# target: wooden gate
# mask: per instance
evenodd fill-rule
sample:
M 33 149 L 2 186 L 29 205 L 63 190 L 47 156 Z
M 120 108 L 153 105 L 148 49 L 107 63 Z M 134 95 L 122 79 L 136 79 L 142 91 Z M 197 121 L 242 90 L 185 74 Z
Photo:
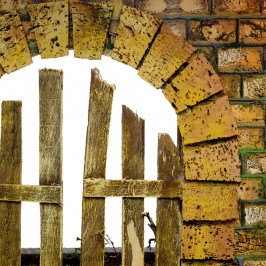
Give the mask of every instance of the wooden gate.
M 168 135 L 160 135 L 158 145 L 158 180 L 149 181 L 144 179 L 144 121 L 123 105 L 122 126 L 122 170 L 123 180 L 105 180 L 105 171 L 109 128 L 113 95 L 113 87 L 102 80 L 97 69 L 92 70 L 86 150 L 85 157 L 82 222 L 81 265 L 86 266 L 103 266 L 105 249 L 104 215 L 105 211 L 105 197 L 118 196 L 123 198 L 122 266 L 139 266 L 144 265 L 144 197 L 157 197 L 156 260 L 156 265 L 179 266 L 180 248 L 180 209 L 178 199 L 181 195 L 180 166 L 178 151 Z M 40 186 L 22 185 L 21 171 L 22 167 L 21 109 L 22 103 L 15 101 L 2 103 L 1 145 L 0 156 L 0 265 L 21 266 L 21 201 L 28 201 L 40 202 L 41 216 L 41 232 L 40 265 L 47 266 L 57 266 L 62 264 L 62 148 L 62 72 L 54 70 L 40 70 L 40 142 L 39 146 L 40 156 Z

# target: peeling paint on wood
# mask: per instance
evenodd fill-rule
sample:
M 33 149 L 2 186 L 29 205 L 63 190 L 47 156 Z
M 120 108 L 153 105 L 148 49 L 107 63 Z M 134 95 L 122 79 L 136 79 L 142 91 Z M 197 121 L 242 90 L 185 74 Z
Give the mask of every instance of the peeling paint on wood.
M 120 22 L 119 26 L 117 30 L 117 36 L 114 44 L 114 48 L 112 54 L 112 58 L 118 61 L 126 64 L 135 68 L 137 68 L 148 47 L 162 22 L 161 20 L 136 9 L 131 7 L 123 6 L 122 11 L 120 18 Z
M 204 180 L 223 181 L 227 181 L 240 182 L 240 163 L 238 151 L 238 142 L 236 138 L 231 139 L 227 140 L 213 144 L 208 144 L 193 146 L 188 146 L 183 148 L 184 155 L 183 157 L 185 169 L 185 176 L 187 180 Z
M 195 220 L 200 221 L 223 221 L 237 219 L 239 215 L 238 212 L 238 196 L 237 185 L 226 185 L 222 184 L 208 183 L 191 182 L 184 184 L 183 189 L 183 208 L 182 217 L 184 221 L 191 221 Z
M 26 37 L 22 27 L 20 19 L 17 13 L 11 11 L 10 13 L 0 16 L 0 65 L 6 73 L 10 73 L 21 68 L 31 64 L 32 62 L 31 55 L 27 43 Z
M 73 31 L 74 53 L 75 57 L 91 59 L 91 60 L 100 59 L 103 53 L 105 41 L 110 24 L 112 14 L 113 6 L 111 5 L 91 3 L 74 3 L 72 8 L 73 24 Z
M 193 55 L 188 61 L 188 66 L 176 76 L 165 86 L 163 88 L 163 92 L 165 96 L 174 108 L 177 113 L 185 110 L 189 106 L 194 106 L 199 102 L 215 94 L 223 89 L 219 76 L 216 73 L 211 65 L 202 53 L 199 55 Z
M 109 130 L 112 105 L 113 97 L 114 85 L 110 85 L 106 82 L 102 80 L 100 73 L 98 69 L 92 69 L 91 74 L 91 80 L 89 104 L 89 109 L 87 133 L 86 144 L 84 168 L 84 179 L 90 179 L 95 178 L 104 179 L 105 175 L 107 155 L 107 150 Z M 105 200 L 102 198 L 95 199 L 93 198 L 83 198 L 82 215 L 82 231 L 81 254 L 81 265 L 86 266 L 102 266 L 104 262 L 105 243 L 104 238 L 104 226 Z
M 68 2 L 62 1 L 47 3 L 38 4 L 34 4 L 29 6 L 29 12 L 30 16 L 34 29 L 39 51 L 42 58 L 53 58 L 60 57 L 68 55 L 68 41 L 69 31 Z
M 22 180 L 22 156 L 21 113 L 22 102 L 15 102 L 7 101 L 2 103 L 1 135 L 0 164 L 0 183 L 5 184 L 21 184 Z M 21 203 L 9 202 L 0 202 L 0 246 L 0 265 L 8 265 L 21 266 L 21 261 Z
M 184 225 L 182 228 L 182 251 L 184 259 L 193 259 L 197 260 L 209 259 L 211 258 L 215 260 L 229 260 L 234 259 L 234 228 L 230 226 L 224 225 L 209 225 Z
M 44 69 L 39 72 L 39 89 L 40 121 L 39 149 L 40 157 L 40 185 L 50 185 L 62 186 L 62 106 L 63 72 L 61 71 Z M 62 254 L 63 214 L 62 205 L 41 203 L 40 205 L 41 215 L 41 242 L 40 265 L 58 265 L 62 264 Z
M 220 98 L 213 102 L 206 104 L 200 104 L 191 109 L 184 113 L 180 114 L 178 118 L 178 122 L 181 134 L 185 145 L 215 139 L 225 138 L 234 136 L 238 134 L 237 125 L 232 113 L 232 109 L 227 97 L 226 96 Z
M 176 35 L 167 27 L 163 27 L 160 32 L 156 37 L 148 53 L 139 69 L 138 75 L 143 79 L 151 84 L 157 88 L 160 88 L 188 59 L 192 54 L 196 50 L 192 46 Z

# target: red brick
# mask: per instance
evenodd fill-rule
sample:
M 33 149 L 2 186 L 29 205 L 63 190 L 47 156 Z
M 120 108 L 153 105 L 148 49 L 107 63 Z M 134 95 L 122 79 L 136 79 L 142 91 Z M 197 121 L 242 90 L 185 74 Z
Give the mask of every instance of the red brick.
M 224 225 L 217 225 L 213 226 L 207 225 L 189 225 L 187 226 L 183 226 L 182 231 L 182 247 L 183 259 L 197 259 L 199 260 L 211 258 L 215 260 L 229 260 L 234 258 L 234 231 L 233 227 Z
M 240 48 L 235 48 L 219 49 L 218 52 L 218 70 L 221 72 L 262 72 L 263 70 L 263 48 L 259 47 L 238 47 Z
M 259 14 L 260 10 L 260 0 L 240 0 L 236 1 L 228 0 L 214 0 L 213 5 L 214 9 L 214 13 L 218 15 L 241 14 Z
M 264 204 L 246 204 L 244 205 L 245 217 L 245 225 L 248 226 L 266 226 L 266 203 Z
M 240 186 L 239 185 L 238 190 L 239 198 L 242 200 L 253 200 L 262 199 L 264 196 L 264 192 L 263 179 L 261 178 L 242 178 L 242 180 Z
M 265 174 L 266 172 L 266 153 L 252 153 L 244 156 L 245 174 Z
M 240 98 L 240 93 L 241 79 L 240 75 L 220 75 L 221 82 L 223 86 L 224 90 L 223 91 L 224 95 L 228 96 L 230 98 Z
M 221 20 L 195 20 L 190 22 L 190 30 L 189 41 L 194 44 L 212 44 L 231 43 L 236 41 L 236 21 L 234 20 L 223 20 L 219 19 Z
M 243 89 L 244 97 L 247 98 L 251 99 L 262 98 L 266 98 L 266 75 L 265 74 L 261 75 L 243 76 Z
M 209 14 L 208 6 L 209 4 L 209 0 L 136 0 L 136 7 L 149 13 L 155 14 L 160 16 L 169 15 L 174 15 L 181 14 L 185 15 L 202 14 Z
M 162 27 L 169 27 L 173 33 L 180 37 L 181 39 L 186 40 L 186 20 L 178 19 L 175 19 L 171 20 L 164 20 Z
M 256 43 L 265 44 L 266 42 L 266 19 L 244 19 L 239 21 L 239 41 L 245 43 L 251 44 Z
M 264 147 L 264 129 L 263 127 L 259 128 L 244 128 L 240 127 L 239 129 L 239 133 L 238 140 L 239 149 L 263 149 Z
M 213 183 L 188 182 L 184 185 L 183 192 L 183 206 L 182 217 L 184 221 L 223 221 L 230 220 L 238 218 L 238 198 L 237 185 L 217 185 Z
M 233 113 L 236 120 L 239 126 L 264 126 L 265 124 L 265 107 L 263 104 L 243 103 L 233 103 L 232 106 Z

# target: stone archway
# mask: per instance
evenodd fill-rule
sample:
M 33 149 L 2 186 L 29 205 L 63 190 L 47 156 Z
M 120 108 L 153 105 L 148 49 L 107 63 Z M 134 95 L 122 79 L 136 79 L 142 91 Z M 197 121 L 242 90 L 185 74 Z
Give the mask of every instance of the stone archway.
M 0 31 L 0 74 L 9 73 L 32 63 L 31 57 L 36 54 L 37 48 L 42 58 L 53 58 L 67 55 L 69 44 L 74 47 L 75 56 L 80 58 L 95 59 L 100 59 L 102 54 L 109 54 L 113 59 L 138 69 L 138 75 L 157 89 L 161 89 L 165 96 L 178 114 L 178 123 L 183 144 L 182 149 L 183 155 L 185 182 L 183 192 L 183 213 L 182 246 L 183 260 L 232 260 L 234 256 L 234 234 L 233 223 L 238 219 L 237 192 L 237 184 L 240 180 L 240 175 L 237 142 L 237 128 L 228 99 L 220 94 L 223 88 L 217 75 L 207 60 L 202 54 L 198 54 L 195 48 L 178 37 L 157 18 L 131 7 L 123 6 L 120 13 L 116 5 L 114 12 L 112 5 L 104 4 L 72 3 L 70 8 L 67 2 L 55 2 L 33 5 L 29 5 L 27 9 L 12 2 L 3 6 L 9 12 L 0 17 L 1 26 Z M 112 19 L 112 15 L 120 18 L 118 26 Z M 113 27 L 117 27 L 116 34 L 112 34 Z M 13 10 L 19 11 L 19 15 Z M 34 28 L 35 34 L 31 34 Z

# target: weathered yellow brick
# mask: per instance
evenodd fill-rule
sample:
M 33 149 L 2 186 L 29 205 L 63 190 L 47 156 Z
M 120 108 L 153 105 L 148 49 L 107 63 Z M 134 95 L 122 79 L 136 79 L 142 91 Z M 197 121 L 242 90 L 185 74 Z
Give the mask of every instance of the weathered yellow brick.
M 182 71 L 178 75 L 171 79 L 171 83 L 166 84 L 163 88 L 163 92 L 165 96 L 175 109 L 179 112 L 183 111 L 189 107 L 193 106 L 223 89 L 222 85 L 218 76 L 211 65 L 204 56 L 203 53 L 199 55 L 193 55 L 188 61 L 188 66 Z
M 225 138 L 234 136 L 238 134 L 235 118 L 233 116 L 232 109 L 230 105 L 227 97 L 226 96 L 208 104 L 200 104 L 194 107 L 186 112 L 180 114 L 178 119 L 178 123 L 181 134 L 185 145 L 214 139 Z
M 26 37 L 22 27 L 20 18 L 16 12 L 12 12 L 4 15 L 0 17 L 0 64 L 3 69 L 6 73 L 10 73 L 21 68 L 26 66 L 32 63 L 31 55 L 28 47 Z
M 239 198 L 242 200 L 253 200 L 262 199 L 264 195 L 264 191 L 263 180 L 262 178 L 242 178 L 240 185 L 238 188 L 238 190 Z
M 243 87 L 244 97 L 247 98 L 266 98 L 266 75 L 264 74 L 265 75 L 260 75 L 244 76 L 243 79 Z
M 262 174 L 266 173 L 266 153 L 252 153 L 244 156 L 244 160 L 245 172 L 247 174 Z
M 162 21 L 154 17 L 136 9 L 131 7 L 123 6 L 122 13 L 120 17 L 120 22 L 119 26 L 117 30 L 117 36 L 114 44 L 114 48 L 112 54 L 112 58 L 118 61 L 122 62 L 135 68 L 137 68 L 147 49 L 159 27 Z
M 207 144 L 195 146 L 185 146 L 183 152 L 183 158 L 185 170 L 185 176 L 187 180 L 204 180 L 227 181 L 240 181 L 240 162 L 238 152 L 238 146 L 237 139 L 233 138 L 216 144 Z
M 266 229 L 250 229 L 248 230 L 236 230 L 235 233 L 236 244 L 235 245 L 235 255 L 250 255 L 255 256 L 266 255 L 266 240 L 265 242 L 266 236 Z
M 260 47 L 238 47 L 240 48 L 235 48 L 219 49 L 218 52 L 218 70 L 221 72 L 246 72 L 250 71 L 255 72 L 262 72 L 263 70 L 263 49 Z
M 204 260 L 200 261 L 190 260 L 183 261 L 185 260 L 182 261 L 182 266 L 233 266 L 233 265 L 237 266 L 238 264 L 233 261 L 227 262 L 220 262 L 212 260 Z
M 245 259 L 243 263 L 243 266 L 266 266 L 266 259 L 264 258 L 258 258 L 256 259 Z
M 88 3 L 74 3 L 72 7 L 73 27 L 73 33 L 74 53 L 75 57 L 91 59 L 100 59 L 102 55 L 104 48 L 105 41 L 109 27 L 110 22 L 112 14 L 113 6 L 104 4 Z
M 186 20 L 182 19 L 173 19 L 169 20 L 164 20 L 162 27 L 169 27 L 173 33 L 180 37 L 181 39 L 186 40 Z
M 239 132 L 238 141 L 239 149 L 263 149 L 264 147 L 264 128 L 262 127 L 260 128 L 239 128 Z
M 200 260 L 207 259 L 211 258 L 215 260 L 229 260 L 234 258 L 234 231 L 233 227 L 224 225 L 188 225 L 182 227 L 182 254 L 184 259 L 196 259 Z
M 257 226 L 257 225 L 261 226 L 265 226 L 266 224 L 266 204 L 246 204 L 244 205 L 245 217 L 245 225 L 248 226 Z
M 156 37 L 154 42 L 150 50 L 139 69 L 139 76 L 157 88 L 159 88 L 179 69 L 182 64 L 184 64 L 195 50 L 192 46 L 173 33 L 168 27 L 164 27 L 161 31 Z
M 182 217 L 184 221 L 194 221 L 192 220 L 201 221 L 223 221 L 230 220 L 238 218 L 238 196 L 237 185 L 223 185 L 212 183 L 208 183 L 190 182 L 184 184 L 183 191 L 183 206 Z
M 240 98 L 240 93 L 241 79 L 240 75 L 220 75 L 221 82 L 223 86 L 224 90 L 223 91 L 224 95 L 228 96 L 230 98 Z
M 35 34 L 38 45 L 39 52 L 42 58 L 54 58 L 68 55 L 68 38 L 69 34 L 68 13 L 68 2 L 62 1 L 47 3 L 39 4 L 34 4 L 29 6 L 29 11 L 32 23 L 35 29 Z
M 238 125 L 245 126 L 264 126 L 265 124 L 265 106 L 264 104 L 244 103 L 233 103 L 232 105 L 232 109 L 233 113 Z

